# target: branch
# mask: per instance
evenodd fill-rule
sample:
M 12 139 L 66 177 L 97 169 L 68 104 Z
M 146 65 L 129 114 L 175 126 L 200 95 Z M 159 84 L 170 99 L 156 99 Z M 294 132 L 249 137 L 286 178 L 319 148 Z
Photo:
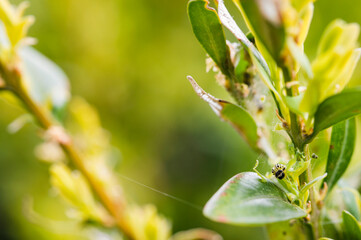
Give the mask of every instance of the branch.
M 62 127 L 55 122 L 47 111 L 36 103 L 31 97 L 26 89 L 22 86 L 22 75 L 20 70 L 15 67 L 11 68 L 8 68 L 1 63 L 0 66 L 0 72 L 6 83 L 9 88 L 23 103 L 30 113 L 34 116 L 41 128 L 47 131 L 56 128 L 61 129 L 61 137 L 56 139 L 59 144 L 70 160 L 74 165 L 86 178 L 94 192 L 107 210 L 115 219 L 117 227 L 130 239 L 134 239 L 128 226 L 125 221 L 124 210 L 126 206 L 126 201 L 122 194 L 114 194 L 114 192 L 107 192 L 97 180 L 92 172 L 88 170 L 83 160 L 78 153 L 71 138 Z

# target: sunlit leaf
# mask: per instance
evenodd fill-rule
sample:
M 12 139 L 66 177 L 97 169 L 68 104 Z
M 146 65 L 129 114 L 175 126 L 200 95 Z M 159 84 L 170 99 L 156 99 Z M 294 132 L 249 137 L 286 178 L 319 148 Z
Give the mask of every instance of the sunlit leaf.
M 236 38 L 240 41 L 248 52 L 251 57 L 252 61 L 266 86 L 269 88 L 272 93 L 272 95 L 275 99 L 277 106 L 280 106 L 281 109 L 286 109 L 286 108 L 280 95 L 276 89 L 274 85 L 274 80 L 278 79 L 272 79 L 271 73 L 273 69 L 272 67 L 270 71 L 270 69 L 264 58 L 254 45 L 246 36 L 243 32 L 238 26 L 228 11 L 225 5 L 223 0 L 218 0 L 218 11 L 219 17 L 223 25 L 233 33 Z M 281 111 L 281 114 L 284 114 L 288 111 Z
M 352 216 L 349 212 L 345 211 L 343 211 L 342 215 L 343 221 L 343 225 L 345 237 L 345 239 L 350 240 L 357 240 L 361 239 L 361 231 L 359 223 L 357 221 L 354 216 Z
M 281 4 L 276 0 L 250 0 L 246 1 L 234 0 L 234 1 L 240 9 L 243 16 L 248 26 L 253 33 L 258 41 L 265 46 L 267 50 L 272 56 L 276 61 L 279 61 L 280 55 L 285 43 L 285 28 L 283 24 L 280 9 Z
M 55 113 L 59 113 L 69 100 L 70 96 L 69 83 L 67 77 L 63 71 L 53 62 L 49 59 L 33 48 L 29 47 L 25 47 L 20 51 L 20 55 L 24 63 L 25 67 L 26 78 L 25 78 L 28 89 L 32 98 L 40 104 L 46 106 L 50 106 L 51 110 Z
M 343 121 L 333 126 L 332 131 L 330 147 L 327 162 L 326 173 L 327 171 L 328 175 L 325 179 L 325 183 L 326 182 L 330 191 L 341 177 L 346 170 L 351 160 L 352 155 L 354 150 L 356 137 L 356 123 L 354 118 Z
M 356 88 L 348 89 L 338 94 L 334 95 L 330 97 L 325 100 L 319 105 L 315 115 L 313 137 L 317 135 L 321 131 L 338 123 L 361 113 L 361 86 Z
M 305 217 L 308 214 L 300 208 L 290 203 L 289 202 L 286 195 L 282 190 L 269 180 L 265 182 L 255 173 L 251 172 L 245 172 L 237 175 L 232 178 L 223 185 L 208 202 L 204 209 L 204 215 L 215 221 L 240 225 L 253 225 L 253 226 L 284 221 L 297 218 Z
M 219 18 L 216 11 L 208 6 L 208 1 L 204 0 L 191 0 L 188 5 L 188 13 L 190 21 L 192 25 L 193 31 L 196 37 L 208 54 L 213 60 L 225 75 L 229 75 L 234 69 L 233 65 L 230 59 L 230 53 L 226 41 L 223 29 Z
M 227 122 L 233 126 L 244 138 L 249 144 L 253 149 L 258 149 L 258 143 L 259 137 L 257 131 L 258 128 L 256 123 L 250 114 L 244 109 L 229 102 L 218 99 L 209 94 L 202 89 L 195 81 L 192 77 L 188 76 L 188 79 L 192 85 L 195 91 L 203 100 L 207 102 L 214 112 L 223 120 Z
M 292 54 L 293 57 L 305 72 L 306 73 L 308 78 L 313 78 L 313 75 L 311 65 L 308 58 L 307 57 L 304 52 L 303 49 L 296 44 L 293 39 L 289 38 L 287 41 L 287 44 L 291 54 Z
M 253 44 L 254 43 L 250 42 L 246 36 L 238 26 L 230 14 L 224 4 L 224 0 L 219 0 L 218 3 L 218 12 L 220 20 L 224 26 L 230 30 L 235 36 L 245 47 L 248 51 L 249 51 L 250 55 L 254 55 L 257 60 L 267 73 L 269 74 L 269 69 L 266 62 L 263 57 L 256 48 Z

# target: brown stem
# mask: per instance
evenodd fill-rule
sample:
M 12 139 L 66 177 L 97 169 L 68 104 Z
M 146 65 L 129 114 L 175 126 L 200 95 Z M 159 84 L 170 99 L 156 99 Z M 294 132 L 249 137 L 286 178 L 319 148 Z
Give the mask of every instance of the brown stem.
M 89 171 L 74 146 L 70 136 L 66 134 L 66 138 L 70 141 L 58 141 L 63 150 L 74 165 L 86 178 L 94 192 L 107 210 L 114 218 L 118 227 L 129 239 L 133 239 L 131 232 L 125 221 L 124 212 L 126 204 L 124 197 L 120 196 L 114 197 L 111 193 L 107 192 L 97 180 L 91 171 Z M 51 117 L 49 113 L 35 102 L 21 84 L 22 80 L 19 71 L 12 71 L 2 66 L 0 66 L 1 73 L 7 83 L 18 83 L 16 84 L 10 84 L 10 89 L 15 93 L 38 122 L 39 124 L 45 131 L 57 126 Z

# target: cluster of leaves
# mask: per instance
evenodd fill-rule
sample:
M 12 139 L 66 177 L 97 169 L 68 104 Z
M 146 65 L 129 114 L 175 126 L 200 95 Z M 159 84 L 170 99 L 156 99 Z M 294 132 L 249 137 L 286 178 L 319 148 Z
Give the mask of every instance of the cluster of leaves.
M 169 221 L 158 213 L 156 208 L 152 205 L 140 206 L 134 203 L 129 203 L 123 192 L 111 163 L 117 156 L 118 151 L 111 146 L 109 133 L 102 128 L 97 111 L 82 98 L 71 96 L 68 79 L 63 71 L 54 63 L 29 45 L 34 44 L 34 39 L 27 37 L 27 31 L 35 19 L 31 16 L 23 16 L 27 4 L 22 4 L 16 8 L 6 0 L 0 0 L 0 93 L 2 98 L 28 112 L 9 125 L 9 131 L 14 133 L 32 118 L 41 128 L 44 142 L 37 147 L 35 152 L 38 157 L 50 165 L 50 181 L 53 187 L 66 202 L 71 210 L 68 216 L 75 225 L 80 222 L 82 226 L 97 226 L 101 229 L 119 229 L 118 239 L 151 240 L 166 240 L 171 238 L 171 225 Z M 171 239 L 218 239 L 222 239 L 219 235 L 211 231 L 203 229 L 195 229 L 175 234 Z M 32 219 L 40 219 L 32 210 L 28 208 L 28 215 L 36 216 Z
M 313 15 L 313 0 L 234 0 L 244 19 L 250 32 L 245 35 L 230 15 L 223 0 L 213 1 L 216 9 L 212 8 L 207 0 L 190 0 L 188 6 L 189 18 L 195 35 L 209 57 L 207 61 L 207 68 L 217 72 L 216 79 L 234 97 L 235 103 L 217 99 L 206 92 L 189 76 L 189 80 L 198 95 L 205 100 L 219 117 L 233 126 L 255 151 L 266 155 L 270 170 L 275 163 L 285 164 L 285 178 L 279 180 L 269 172 L 264 176 L 254 168 L 254 172 L 240 173 L 225 183 L 209 201 L 204 208 L 204 214 L 212 220 L 225 223 L 241 225 L 268 225 L 271 239 L 290 239 L 289 233 L 296 239 L 313 239 L 326 236 L 337 239 L 359 239 L 360 194 L 340 181 L 350 162 L 354 150 L 356 138 L 356 121 L 354 117 L 361 112 L 361 87 L 345 88 L 351 77 L 361 53 L 356 44 L 360 27 L 356 24 L 348 24 L 341 20 L 335 20 L 326 28 L 319 42 L 316 58 L 310 61 L 304 52 L 303 47 Z M 239 42 L 231 43 L 225 38 L 224 27 L 232 33 Z M 285 235 L 279 236 L 272 230 L 281 223 Z M 287 221 L 297 219 L 298 229 L 296 233 Z M 318 153 L 328 151 L 328 157 L 317 157 Z M 322 141 L 314 141 L 316 136 L 325 136 Z M 272 97 L 274 104 L 264 100 Z M 312 175 L 317 173 L 318 177 L 313 179 Z M 276 117 L 280 122 L 274 125 Z M 344 194 L 337 194 L 340 190 Z

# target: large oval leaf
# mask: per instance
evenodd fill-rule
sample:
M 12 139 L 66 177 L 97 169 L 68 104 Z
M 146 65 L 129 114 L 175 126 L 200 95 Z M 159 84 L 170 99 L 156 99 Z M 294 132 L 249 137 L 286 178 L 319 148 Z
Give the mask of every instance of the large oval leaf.
M 204 209 L 204 215 L 213 220 L 219 222 L 241 225 L 261 225 L 283 221 L 304 217 L 308 214 L 300 208 L 290 203 L 289 202 L 285 193 L 270 180 L 263 182 L 257 174 L 252 172 L 245 172 L 237 175 L 232 178 L 223 185 L 208 202 Z
M 330 147 L 328 156 L 327 163 L 326 171 L 328 174 L 324 181 L 326 182 L 330 191 L 341 177 L 346 170 L 351 160 L 354 149 L 356 137 L 356 123 L 354 118 L 343 121 L 333 126 L 332 131 Z
M 350 214 L 349 212 L 345 211 L 344 210 L 342 214 L 343 222 L 343 228 L 345 235 L 345 239 L 350 240 L 360 240 L 361 238 L 361 229 L 359 224 L 355 218 L 355 217 Z
M 356 88 L 348 89 L 338 94 L 332 96 L 326 99 L 319 105 L 317 110 L 315 114 L 315 120 L 313 137 L 317 135 L 321 131 L 338 123 L 361 113 L 361 86 Z
M 234 68 L 232 63 L 230 59 L 230 53 L 226 41 L 223 29 L 220 20 L 216 11 L 208 6 L 208 1 L 204 0 L 191 0 L 188 5 L 188 13 L 191 24 L 195 35 L 198 40 L 209 55 L 225 75 L 229 75 Z
M 218 99 L 209 94 L 202 89 L 191 76 L 187 76 L 188 79 L 192 85 L 196 93 L 205 101 L 206 101 L 216 114 L 223 120 L 229 123 L 240 133 L 253 149 L 258 150 L 258 145 L 259 137 L 257 132 L 258 128 L 256 123 L 250 114 L 244 109 L 229 102 Z

